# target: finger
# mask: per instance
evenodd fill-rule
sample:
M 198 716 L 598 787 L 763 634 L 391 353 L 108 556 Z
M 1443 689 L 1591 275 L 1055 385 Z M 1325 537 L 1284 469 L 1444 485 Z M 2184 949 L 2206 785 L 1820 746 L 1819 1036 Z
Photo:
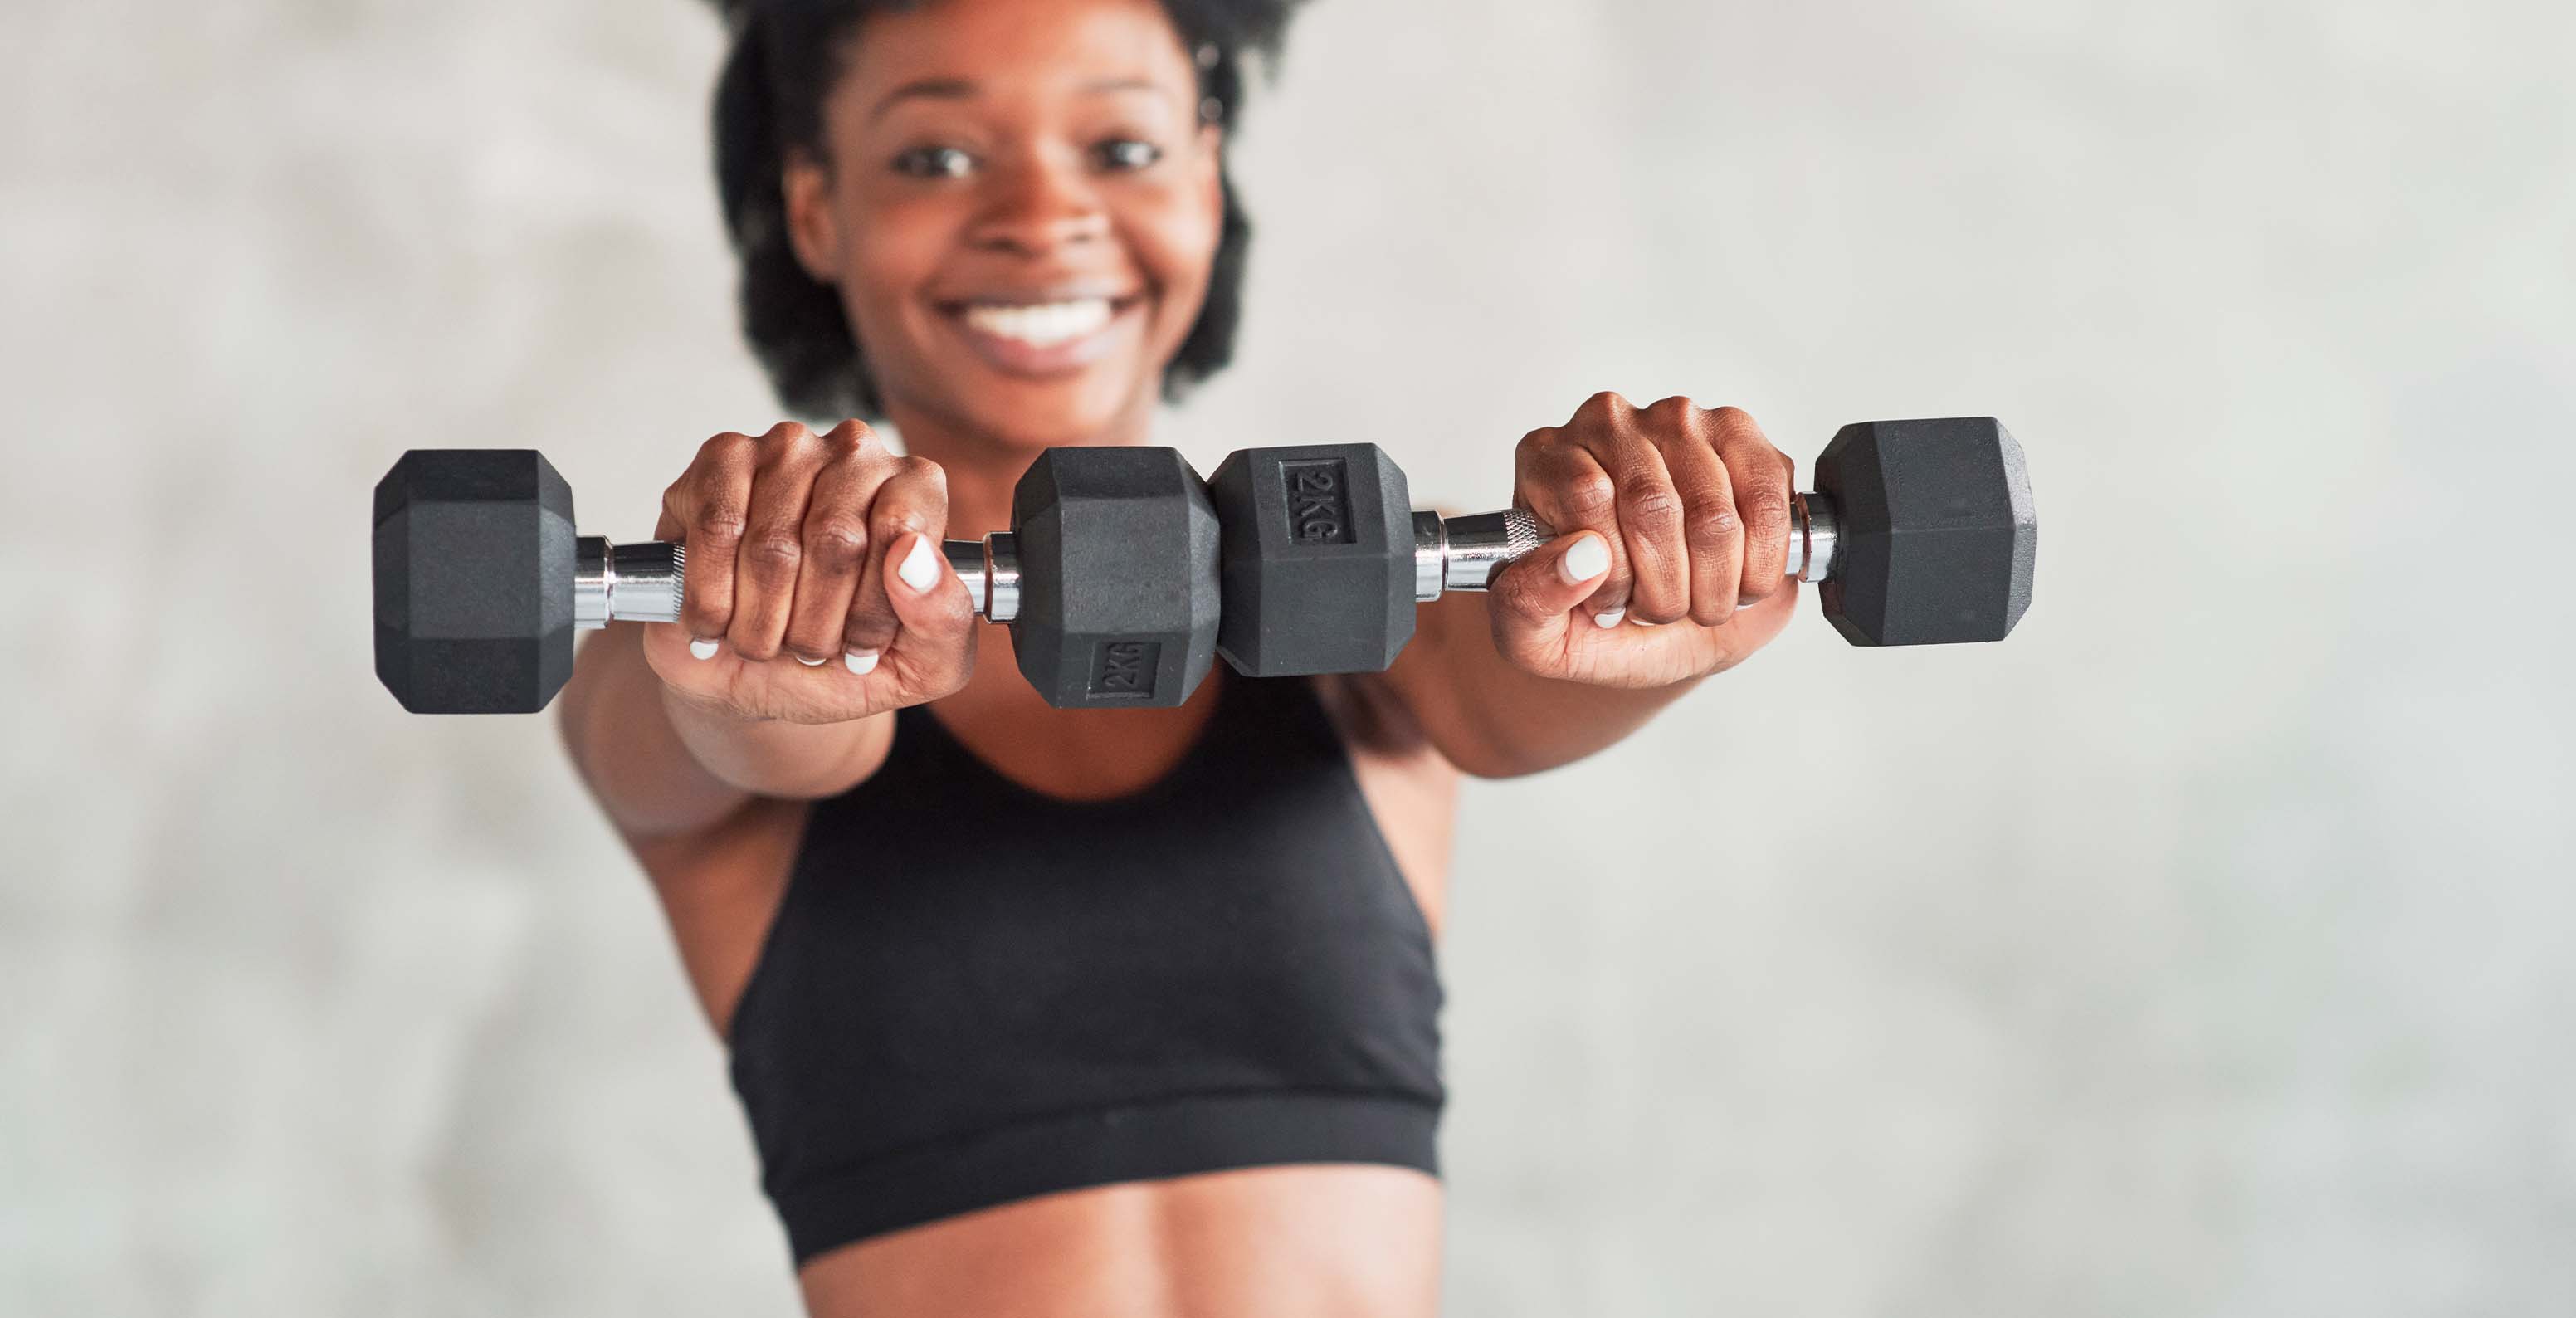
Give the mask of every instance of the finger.
M 1687 616 L 1700 626 L 1722 626 L 1736 609 L 1744 551 L 1743 527 L 1738 516 L 1730 473 L 1715 447 L 1719 434 L 1713 413 L 1692 406 L 1663 437 L 1663 455 L 1681 504 L 1681 533 L 1688 566 Z
M 1764 599 L 1779 589 L 1786 575 L 1795 463 L 1774 447 L 1749 415 L 1732 407 L 1718 409 L 1713 415 L 1718 431 L 1718 451 L 1731 481 L 1735 510 L 1742 529 L 1743 557 L 1738 601 L 1744 604 Z
M 1610 554 L 1610 564 L 1589 595 L 1585 610 L 1602 627 L 1616 626 L 1624 615 L 1629 589 L 1629 572 L 1618 524 L 1616 484 L 1591 453 L 1581 446 L 1555 438 L 1560 432 L 1540 430 L 1524 441 L 1516 457 L 1516 487 L 1521 501 L 1538 521 L 1560 535 L 1588 529 L 1600 533 Z
M 912 533 L 894 544 L 879 576 L 899 625 L 874 670 L 891 678 L 909 703 L 933 700 L 962 688 L 971 675 L 974 655 L 973 625 L 976 618 L 966 589 L 950 569 L 936 539 L 930 534 Z
M 1488 607 L 1507 636 L 1525 643 L 1552 642 L 1563 635 L 1566 617 L 1586 601 L 1609 570 L 1612 556 L 1609 539 L 1598 532 L 1586 530 L 1560 536 L 1501 569 L 1489 586 Z
M 857 596 L 840 621 L 842 645 L 855 670 L 872 661 L 895 640 L 902 623 L 889 583 L 897 578 L 886 570 L 889 560 L 900 568 L 908 536 L 925 540 L 944 565 L 944 554 L 939 552 L 947 519 L 947 495 L 944 469 L 926 459 L 908 456 L 894 463 L 889 478 L 877 489 L 869 515 L 871 540 L 876 547 L 872 570 L 863 575 Z
M 1671 435 L 1686 435 L 1690 422 L 1690 399 L 1668 399 L 1640 412 L 1631 412 L 1627 425 L 1606 425 L 1584 433 L 1581 441 L 1618 485 L 1618 529 L 1628 565 L 1628 617 L 1641 623 L 1678 623 L 1690 613 L 1690 547 L 1682 534 L 1682 495 L 1675 488 L 1661 448 Z
M 783 423 L 762 438 L 760 459 L 754 469 L 747 523 L 735 562 L 735 608 L 725 639 L 742 659 L 762 663 L 778 656 L 793 605 L 795 586 L 803 559 L 802 529 L 813 483 L 824 459 L 820 440 L 800 424 Z
M 854 598 L 863 588 L 869 553 L 875 542 L 870 533 L 870 509 L 892 465 L 862 422 L 845 422 L 822 438 L 828 458 L 814 478 L 801 531 L 803 553 L 784 641 L 786 650 L 807 666 L 819 666 L 844 654 L 843 634 Z
M 687 474 L 665 495 L 664 525 L 684 543 L 688 561 L 684 576 L 680 626 L 691 641 L 691 654 L 700 659 L 711 658 L 730 625 L 734 606 L 735 560 L 747 521 L 757 442 L 745 435 L 728 431 L 705 442 Z

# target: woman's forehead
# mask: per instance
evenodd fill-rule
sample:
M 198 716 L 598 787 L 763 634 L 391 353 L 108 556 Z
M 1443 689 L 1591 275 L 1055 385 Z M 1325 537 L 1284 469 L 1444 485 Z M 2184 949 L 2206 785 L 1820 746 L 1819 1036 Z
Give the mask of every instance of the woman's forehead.
M 860 111 L 873 119 L 910 100 L 953 101 L 1019 93 L 1099 95 L 1157 91 L 1185 97 L 1192 95 L 1194 68 L 1159 0 L 942 0 L 915 10 L 874 14 L 859 28 L 840 91 L 860 97 Z

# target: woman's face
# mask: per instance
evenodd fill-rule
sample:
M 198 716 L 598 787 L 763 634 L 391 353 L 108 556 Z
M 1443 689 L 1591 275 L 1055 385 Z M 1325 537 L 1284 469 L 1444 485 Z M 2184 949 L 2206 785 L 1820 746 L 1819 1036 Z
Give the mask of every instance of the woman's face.
M 828 162 L 791 161 L 784 181 L 797 256 L 816 278 L 836 285 L 890 411 L 916 410 L 1018 447 L 1082 442 L 1141 423 L 1203 304 L 1222 221 L 1217 128 L 1199 122 L 1196 68 L 1157 0 L 944 0 L 913 12 L 872 16 L 858 29 L 846 69 L 823 107 Z

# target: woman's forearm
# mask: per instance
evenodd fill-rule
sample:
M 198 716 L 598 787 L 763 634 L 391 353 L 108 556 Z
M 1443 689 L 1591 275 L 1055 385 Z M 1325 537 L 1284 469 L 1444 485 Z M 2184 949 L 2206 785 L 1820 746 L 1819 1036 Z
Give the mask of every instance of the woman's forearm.
M 1477 595 L 1451 595 L 1420 610 L 1416 639 L 1380 679 L 1392 687 L 1418 720 L 1431 742 L 1459 770 L 1474 777 L 1501 778 L 1539 772 L 1579 760 L 1619 742 L 1699 683 L 1695 677 L 1648 689 L 1624 689 L 1535 676 L 1511 664 L 1493 645 L 1485 598 Z
M 696 708 L 673 697 L 644 659 L 640 625 L 619 623 L 583 645 L 559 703 L 561 732 L 576 767 L 610 818 L 632 837 L 658 837 L 694 832 L 727 818 L 755 796 L 813 799 L 842 792 L 874 770 L 890 744 L 891 720 L 883 716 L 825 725 L 743 720 Z

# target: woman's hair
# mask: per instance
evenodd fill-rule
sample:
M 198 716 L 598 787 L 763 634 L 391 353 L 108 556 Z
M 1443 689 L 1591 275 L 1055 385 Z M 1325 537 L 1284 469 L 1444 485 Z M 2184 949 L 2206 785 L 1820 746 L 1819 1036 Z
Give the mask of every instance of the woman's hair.
M 793 150 L 826 159 L 821 109 L 843 68 L 853 29 L 872 13 L 916 10 L 929 0 L 714 0 L 732 33 L 732 47 L 713 97 L 714 164 L 722 208 L 741 267 L 739 302 L 746 337 L 785 406 L 809 417 L 883 418 L 883 406 L 836 290 L 808 275 L 790 248 L 781 180 L 783 164 Z M 1274 63 L 1291 13 L 1302 0 L 1163 0 L 1163 6 L 1198 67 L 1201 121 L 1232 125 L 1243 101 L 1243 56 L 1250 51 Z M 1251 229 L 1221 162 L 1222 229 L 1203 310 L 1164 375 L 1164 397 L 1174 399 L 1230 362 L 1240 311 L 1240 290 Z

